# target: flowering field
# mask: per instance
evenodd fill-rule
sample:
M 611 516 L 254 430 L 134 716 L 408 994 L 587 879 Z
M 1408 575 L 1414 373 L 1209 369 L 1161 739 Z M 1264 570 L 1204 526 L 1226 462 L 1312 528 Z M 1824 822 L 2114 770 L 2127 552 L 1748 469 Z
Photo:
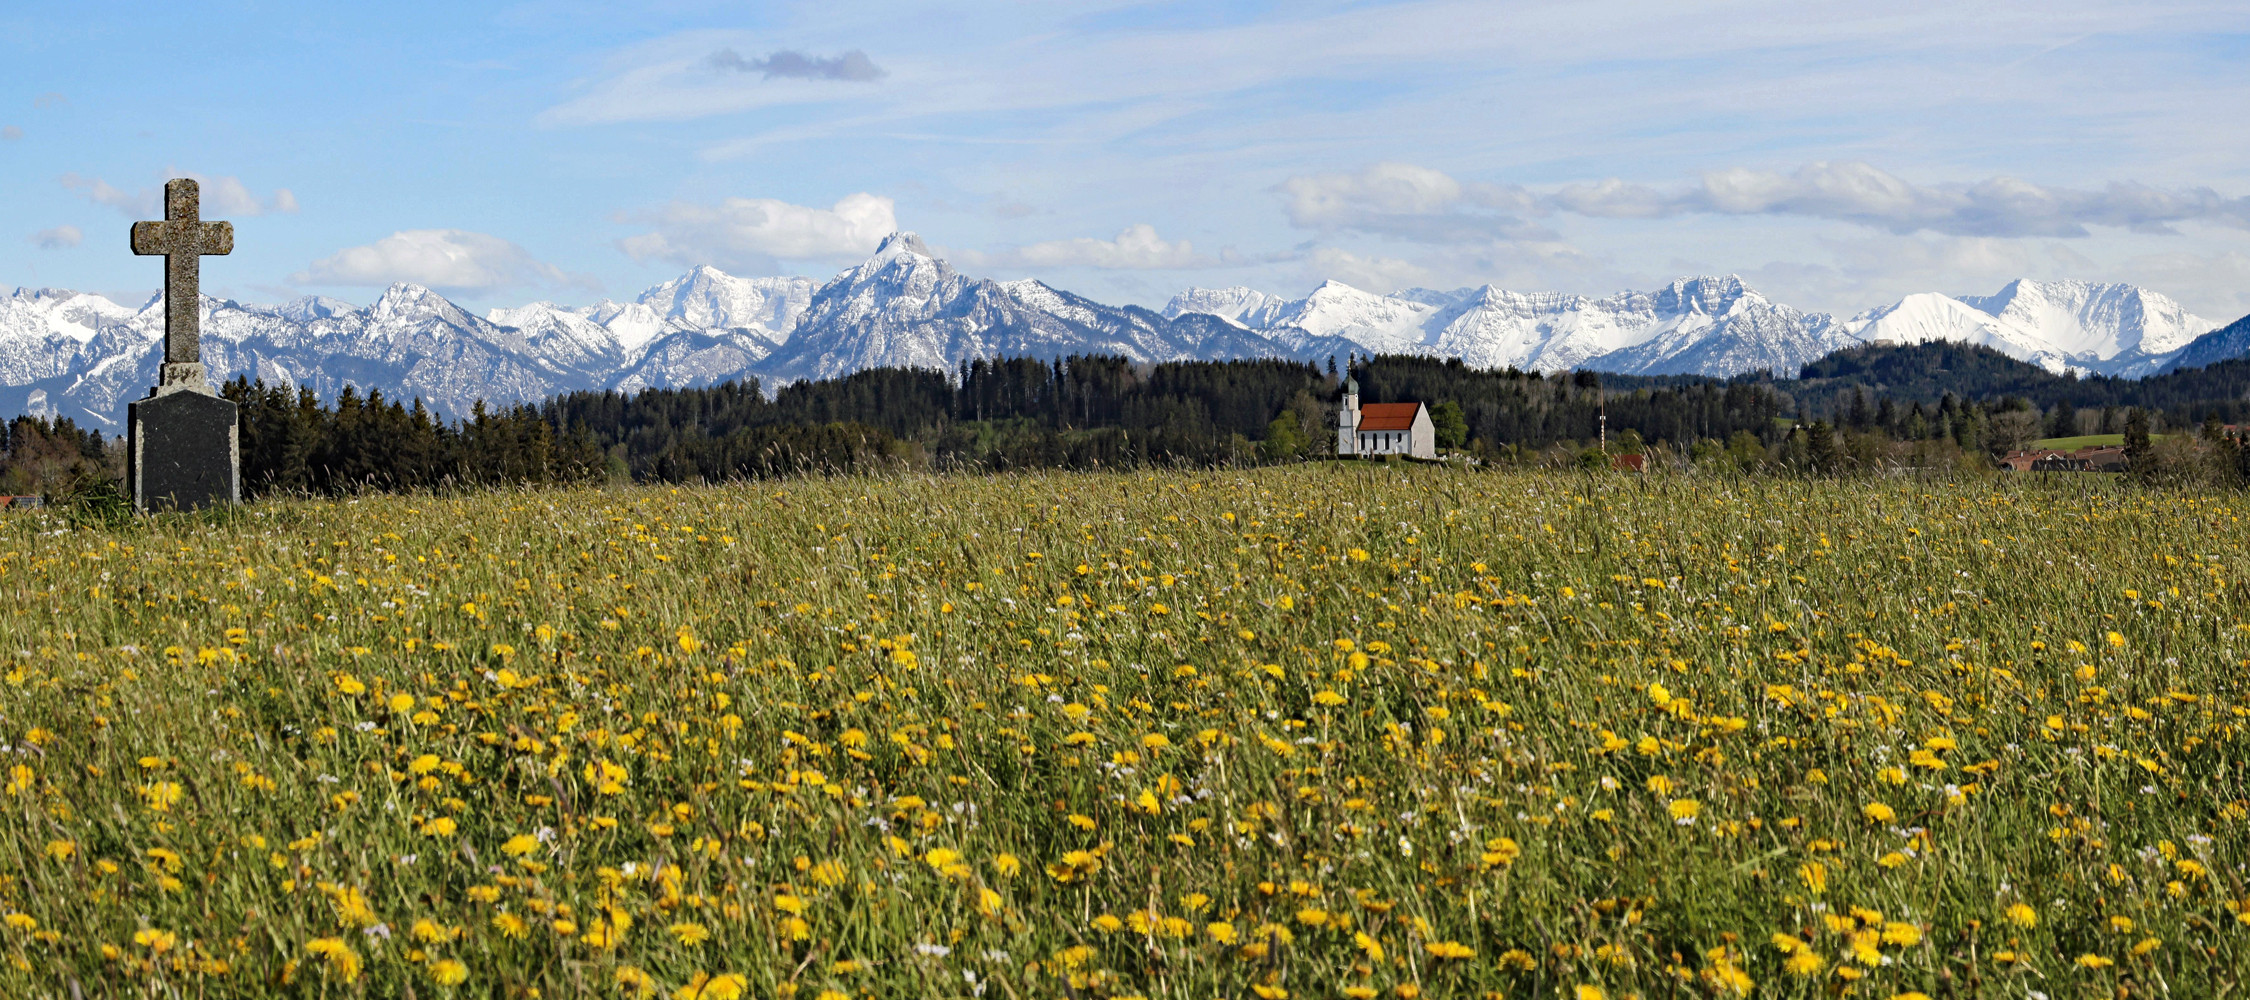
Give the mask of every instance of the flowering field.
M 2250 603 L 2240 501 L 2084 486 L 1642 481 L 1332 465 L 1241 473 L 870 479 L 261 505 L 213 517 L 74 529 L 47 513 L 0 523 L 1 995 L 12 997 L 414 996 L 845 997 L 1992 996 L 2226 995 L 2250 967 L 2245 740 Z

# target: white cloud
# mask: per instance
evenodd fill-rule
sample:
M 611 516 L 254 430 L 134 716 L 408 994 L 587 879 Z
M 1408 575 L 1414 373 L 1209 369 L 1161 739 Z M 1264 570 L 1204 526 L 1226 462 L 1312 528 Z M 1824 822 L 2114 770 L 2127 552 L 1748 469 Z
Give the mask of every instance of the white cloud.
M 63 249 L 75 247 L 81 244 L 83 240 L 82 232 L 76 226 L 62 225 L 40 231 L 30 238 L 33 243 L 43 249 Z
M 2136 272 L 2088 257 L 2066 240 L 2048 239 L 1875 234 L 1845 238 L 1824 238 L 1813 241 L 1818 251 L 1744 271 L 1744 277 L 1761 290 L 1796 307 L 1848 316 L 1918 293 L 1935 292 L 1952 295 L 1989 294 L 2014 279 L 2112 281 L 2134 282 L 2179 299 L 2194 310 L 2193 296 L 2179 282 L 2147 281 L 2153 272 Z
M 2047 187 L 2003 175 L 1967 184 L 1915 184 L 1861 161 L 1815 161 L 1788 174 L 1739 168 L 1707 173 L 1697 185 L 1670 191 L 1611 179 L 1597 184 L 1567 186 L 1544 200 L 1553 209 L 1585 215 L 1618 218 L 1654 218 L 1688 214 L 1799 216 L 1844 221 L 1901 234 L 1924 231 L 1962 237 L 2085 237 L 2094 225 L 2161 234 L 2180 221 L 2199 221 L 2250 229 L 2250 197 L 2226 198 L 2206 186 L 2166 190 L 2135 182 L 2111 182 L 2098 191 Z
M 299 205 L 293 193 L 287 188 L 276 189 L 272 197 L 260 200 L 237 176 L 214 176 L 167 169 L 164 179 L 191 178 L 199 183 L 199 214 L 207 220 L 297 213 Z M 163 193 L 161 184 L 134 192 L 122 190 L 101 179 L 66 173 L 59 179 L 63 186 L 80 193 L 93 203 L 117 209 L 124 214 L 138 218 L 153 217 L 162 211 Z
M 1303 270 L 1307 278 L 1314 283 L 1332 279 L 1362 289 L 1385 293 L 1404 288 L 1419 286 L 1430 281 L 1432 272 L 1425 267 L 1400 259 L 1357 255 L 1345 250 L 1329 247 L 1313 249 L 1304 259 Z
M 11 142 L 21 140 L 24 134 L 20 127 L 13 125 L 0 127 L 0 139 Z
M 2126 259 L 2116 268 L 2127 280 L 2168 292 L 2193 311 L 2223 324 L 2250 313 L 2250 254 L 2236 249 L 2208 255 L 2180 252 L 2144 255 Z
M 299 285 L 387 286 L 396 282 L 409 282 L 441 290 L 479 291 L 535 284 L 585 287 L 590 279 L 565 273 L 508 240 L 486 234 L 454 229 L 401 230 L 365 246 L 348 248 L 315 262 L 289 279 Z
M 1292 225 L 1302 228 L 1358 231 L 1429 243 L 1448 243 L 1497 238 L 1549 238 L 1553 235 L 1503 211 L 1522 211 L 1536 207 L 1535 201 L 1520 188 L 1461 182 L 1438 170 L 1404 163 L 1378 163 L 1356 173 L 1331 173 L 1291 177 L 1277 187 Z
M 659 259 L 686 265 L 703 264 L 752 271 L 770 268 L 777 260 L 820 260 L 863 256 L 873 252 L 885 236 L 898 229 L 893 199 L 862 192 L 848 195 L 827 209 L 795 205 L 774 199 L 729 198 L 716 205 L 676 202 L 644 218 L 654 230 L 619 240 L 618 247 L 637 260 Z
M 1084 237 L 1040 242 L 997 253 L 957 251 L 953 254 L 969 266 L 989 266 L 1031 268 L 1084 267 L 1123 270 L 1161 270 L 1214 266 L 1222 261 L 1196 253 L 1188 241 L 1168 242 L 1160 238 L 1153 226 L 1139 223 L 1124 230 L 1115 239 L 1107 241 Z

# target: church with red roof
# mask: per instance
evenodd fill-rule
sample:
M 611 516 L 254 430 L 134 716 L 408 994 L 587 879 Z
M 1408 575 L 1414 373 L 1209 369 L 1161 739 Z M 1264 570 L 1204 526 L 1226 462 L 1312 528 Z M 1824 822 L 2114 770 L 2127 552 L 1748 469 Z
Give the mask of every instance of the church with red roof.
M 1437 459 L 1434 426 L 1428 406 L 1419 402 L 1375 403 L 1361 404 L 1357 380 L 1347 378 L 1339 411 L 1338 452 L 1340 456 L 1378 457 L 1393 454 L 1428 460 Z

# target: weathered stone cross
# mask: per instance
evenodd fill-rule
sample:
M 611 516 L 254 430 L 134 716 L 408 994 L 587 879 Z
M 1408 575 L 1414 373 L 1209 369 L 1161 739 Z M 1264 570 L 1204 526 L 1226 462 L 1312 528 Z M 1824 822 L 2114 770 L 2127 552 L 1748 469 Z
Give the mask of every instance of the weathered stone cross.
M 135 222 L 131 228 L 131 248 L 136 255 L 163 255 L 166 259 L 165 355 L 158 384 L 145 399 L 128 404 L 127 481 L 137 510 L 189 510 L 240 500 L 239 423 L 237 405 L 213 391 L 200 360 L 199 327 L 199 257 L 225 254 L 234 249 L 232 224 L 200 220 L 198 182 L 182 178 L 166 182 L 166 220 Z
M 131 247 L 136 255 L 163 255 L 166 259 L 165 360 L 158 385 L 158 394 L 177 389 L 210 392 L 200 360 L 199 331 L 199 258 L 203 255 L 226 255 L 234 248 L 231 222 L 203 222 L 199 216 L 199 185 L 194 179 L 179 178 L 165 184 L 165 220 L 136 222 L 131 229 Z

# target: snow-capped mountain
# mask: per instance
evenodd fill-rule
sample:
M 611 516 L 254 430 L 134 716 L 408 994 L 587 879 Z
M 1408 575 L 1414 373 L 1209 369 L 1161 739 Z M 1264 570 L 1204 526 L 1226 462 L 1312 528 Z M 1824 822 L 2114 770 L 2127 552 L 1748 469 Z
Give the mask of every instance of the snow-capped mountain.
M 473 314 L 428 288 L 396 284 L 365 308 L 313 296 L 278 305 L 250 305 L 206 297 L 202 303 L 202 357 L 214 382 L 241 376 L 332 397 L 348 385 L 398 398 L 417 397 L 448 414 L 466 414 L 478 400 L 502 404 L 579 390 L 673 388 L 761 376 L 773 383 L 837 376 L 876 365 L 950 368 L 972 357 L 1119 354 L 1141 362 L 1210 357 L 1310 357 L 1365 349 L 1362 345 L 1285 328 L 1291 346 L 1199 314 L 1172 320 L 1140 307 L 1111 307 L 1029 280 L 1003 283 L 960 276 L 909 232 L 891 236 L 873 257 L 821 286 L 803 277 L 740 278 L 701 266 L 632 300 L 572 307 L 543 302 Z M 163 306 L 158 296 L 135 308 L 68 291 L 20 289 L 0 303 L 0 410 L 63 416 L 115 428 L 127 404 L 154 383 L 162 352 Z
M 1248 288 L 1190 289 L 1170 301 L 1167 316 L 1201 312 L 1289 344 L 1288 328 L 1351 339 L 1375 351 L 1461 358 L 1471 365 L 1555 372 L 1578 368 L 1633 374 L 1695 374 L 1725 376 L 1761 369 L 1793 375 L 1803 364 L 1837 350 L 1869 342 L 1916 343 L 1945 339 L 1980 344 L 2049 369 L 2141 377 L 2175 368 L 2189 343 L 2215 326 L 2158 293 L 2128 285 L 2018 280 L 1991 296 L 1915 295 L 1846 320 L 1803 312 L 1768 299 L 1734 276 L 1681 279 L 1662 289 L 1597 298 L 1549 293 L 1519 293 L 1487 286 L 1449 291 L 1410 289 L 1381 296 L 1330 280 L 1301 300 L 1282 300 Z
M 1990 297 L 1919 295 L 1841 321 L 1773 302 L 1733 276 L 1686 278 L 1656 290 L 1599 297 L 1475 288 L 1372 293 L 1331 280 L 1296 300 L 1245 288 L 1187 289 L 1159 312 L 1102 304 L 1033 280 L 1000 282 L 961 275 L 911 233 L 896 233 L 867 260 L 822 284 L 803 277 L 740 278 L 703 266 L 627 301 L 566 306 L 543 302 L 473 314 L 426 287 L 396 284 L 365 308 L 321 296 L 261 306 L 207 298 L 201 302 L 204 362 L 215 381 L 242 376 L 332 397 L 348 386 L 423 400 L 446 414 L 465 415 L 479 399 L 499 405 L 572 391 L 685 387 L 758 376 L 771 385 L 889 365 L 949 369 L 974 357 L 1115 354 L 1137 361 L 1271 357 L 1316 361 L 1351 353 L 1403 353 L 1460 358 L 1474 367 L 1727 375 L 1762 369 L 1793 375 L 1807 361 L 1862 342 L 1952 340 L 1982 343 L 2049 368 L 2141 376 L 2250 354 L 2245 323 L 2220 331 L 2161 295 L 2131 286 L 2018 280 Z M 162 298 L 127 307 L 97 295 L 50 289 L 19 289 L 0 301 L 0 411 L 60 415 L 115 429 L 127 404 L 154 383 L 162 352 Z
M 2194 315 L 2166 296 L 2130 285 L 2017 280 L 1991 296 L 1953 297 L 1931 293 L 1912 295 L 1892 305 L 1864 313 L 1840 325 L 1858 341 L 1908 344 L 1935 341 L 1956 341 L 1986 346 L 2059 374 L 2068 368 L 2087 373 L 2139 377 L 2167 370 L 2179 352 L 2218 324 Z
M 1171 300 L 1166 315 L 1205 311 L 1288 344 L 1288 328 L 1350 340 L 1376 352 L 1458 357 L 1470 365 L 1556 372 L 1580 367 L 1625 373 L 1730 375 L 1763 368 L 1792 373 L 1804 363 L 1857 342 L 1836 329 L 1831 318 L 1771 302 L 1734 276 L 1683 279 L 1654 292 L 1628 292 L 1603 298 L 1549 293 L 1520 293 L 1487 286 L 1449 291 L 1412 289 L 1381 296 L 1330 280 L 1299 301 L 1281 301 L 1248 289 L 1191 290 Z
M 1335 347 L 1328 338 L 1302 337 L 1288 346 L 1236 327 L 1178 322 L 1137 306 L 1110 307 L 1029 279 L 1007 282 L 968 278 L 931 253 L 914 233 L 896 233 L 886 239 L 872 258 L 838 276 L 815 293 L 786 345 L 758 367 L 778 379 L 828 378 L 880 365 L 950 369 L 964 359 L 1002 356 L 1058 357 L 1075 354 L 1112 354 L 1143 362 L 1209 357 L 1302 357 Z
M 2250 317 L 2245 317 L 2223 328 L 2209 332 L 2189 343 L 2166 362 L 2164 371 L 2200 368 L 2224 361 L 2250 357 Z

